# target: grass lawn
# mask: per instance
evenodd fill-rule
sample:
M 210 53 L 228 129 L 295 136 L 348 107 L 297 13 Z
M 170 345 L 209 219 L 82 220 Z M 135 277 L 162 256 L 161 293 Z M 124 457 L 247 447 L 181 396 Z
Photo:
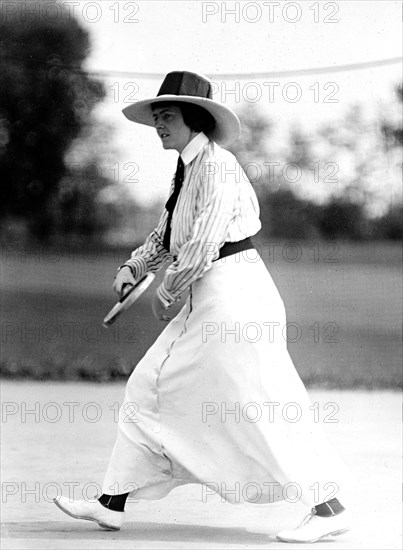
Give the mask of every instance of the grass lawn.
M 261 254 L 281 293 L 287 310 L 289 326 L 289 349 L 299 373 L 308 386 L 390 388 L 401 386 L 401 300 L 400 247 L 388 244 L 355 245 L 344 243 L 336 245 L 322 243 L 261 243 Z M 127 375 L 166 325 L 154 319 L 149 306 L 149 299 L 162 274 L 144 296 L 113 326 L 107 330 L 102 327 L 102 319 L 116 300 L 110 286 L 116 269 L 124 260 L 111 251 L 88 255 L 84 252 L 56 254 L 44 251 L 23 254 L 16 250 L 2 257 L 1 314 L 2 338 L 1 364 L 4 376 L 22 375 L 46 378 L 86 378 L 104 380 Z

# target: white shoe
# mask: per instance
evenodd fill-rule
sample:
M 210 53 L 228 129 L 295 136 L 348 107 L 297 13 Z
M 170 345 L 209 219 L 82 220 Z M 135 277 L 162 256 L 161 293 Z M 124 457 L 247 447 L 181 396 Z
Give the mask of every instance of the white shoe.
M 120 512 L 109 509 L 100 504 L 98 500 L 94 501 L 80 500 L 73 501 L 63 496 L 59 496 L 53 499 L 56 505 L 64 512 L 74 518 L 79 519 L 83 519 L 97 522 L 102 528 L 112 530 L 119 530 L 125 519 L 125 512 Z
M 299 526 L 291 530 L 284 530 L 277 534 L 277 539 L 283 542 L 312 543 L 329 536 L 334 536 L 339 535 L 349 530 L 349 515 L 345 510 L 339 514 L 328 517 L 317 516 L 314 507 L 310 514 L 306 516 Z

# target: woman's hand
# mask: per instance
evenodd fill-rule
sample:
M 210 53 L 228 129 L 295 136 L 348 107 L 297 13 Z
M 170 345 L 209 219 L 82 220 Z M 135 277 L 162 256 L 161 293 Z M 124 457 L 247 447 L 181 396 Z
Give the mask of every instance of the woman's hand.
M 152 310 L 155 317 L 160 320 L 166 321 L 170 321 L 172 319 L 166 314 L 167 308 L 166 309 L 158 297 L 157 293 L 155 293 L 152 300 Z
M 113 284 L 113 289 L 121 298 L 123 293 L 124 287 L 127 284 L 134 285 L 136 281 L 133 276 L 130 267 L 126 266 L 119 270 L 117 274 Z

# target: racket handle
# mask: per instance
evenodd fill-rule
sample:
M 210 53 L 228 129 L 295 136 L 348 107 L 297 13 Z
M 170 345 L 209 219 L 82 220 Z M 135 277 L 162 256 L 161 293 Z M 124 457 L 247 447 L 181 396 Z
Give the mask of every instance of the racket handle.
M 122 285 L 121 296 L 123 297 L 126 293 L 133 285 L 132 283 L 125 283 Z M 125 288 L 128 287 L 130 288 Z

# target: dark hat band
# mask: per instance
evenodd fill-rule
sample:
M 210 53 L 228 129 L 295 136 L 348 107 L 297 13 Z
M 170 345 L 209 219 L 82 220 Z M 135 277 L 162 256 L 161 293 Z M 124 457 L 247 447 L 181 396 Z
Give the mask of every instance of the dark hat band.
M 158 92 L 157 96 L 166 95 L 174 95 L 195 96 L 205 98 L 212 99 L 212 91 L 210 82 L 197 74 L 185 71 L 180 72 L 176 71 L 167 74 Z

